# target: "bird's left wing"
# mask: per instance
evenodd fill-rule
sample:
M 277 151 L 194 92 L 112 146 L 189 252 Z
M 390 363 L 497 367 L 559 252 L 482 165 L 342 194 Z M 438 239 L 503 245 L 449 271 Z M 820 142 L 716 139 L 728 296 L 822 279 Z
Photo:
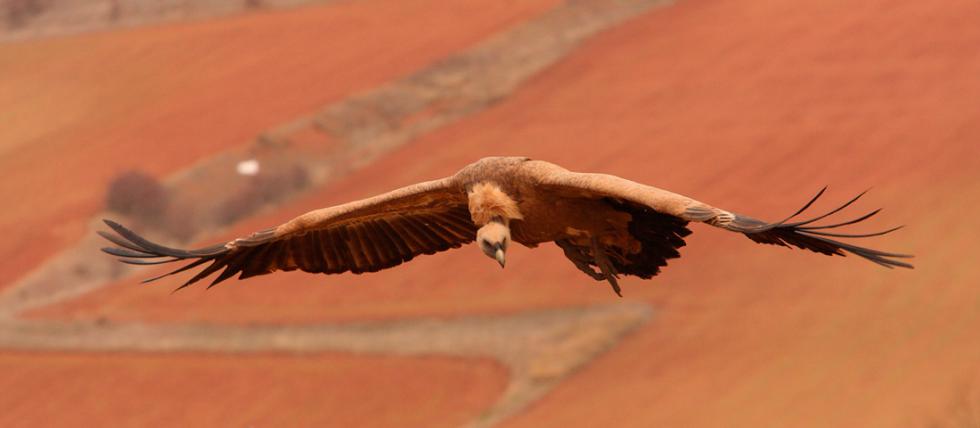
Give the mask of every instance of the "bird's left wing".
M 470 219 L 466 196 L 452 177 L 443 179 L 420 183 L 370 198 L 309 212 L 279 226 L 222 244 L 196 250 L 183 250 L 166 247 L 149 241 L 115 222 L 106 220 L 106 224 L 116 233 L 100 231 L 100 235 L 118 246 L 102 249 L 127 264 L 148 265 L 185 261 L 191 262 L 171 272 L 144 281 L 144 283 L 211 263 L 178 288 L 183 288 L 221 270 L 209 287 L 238 274 L 240 279 L 282 270 L 286 271 L 298 269 L 313 273 L 372 272 L 398 265 L 422 254 L 430 254 L 458 247 L 474 240 L 476 228 Z
M 531 161 L 525 170 L 539 186 L 569 196 L 592 198 L 607 198 L 648 208 L 656 212 L 669 215 L 684 221 L 702 222 L 731 231 L 742 233 L 757 243 L 796 247 L 827 255 L 840 255 L 853 254 L 888 268 L 896 267 L 913 268 L 911 264 L 900 260 L 913 257 L 909 255 L 881 251 L 844 242 L 836 238 L 860 238 L 880 236 L 898 229 L 898 227 L 879 232 L 856 234 L 833 232 L 838 228 L 862 222 L 877 214 L 879 209 L 854 219 L 828 224 L 815 224 L 853 204 L 863 193 L 834 210 L 811 219 L 794 222 L 790 221 L 808 208 L 823 194 L 825 189 L 821 191 L 802 208 L 783 221 L 771 223 L 717 208 L 685 196 L 611 175 L 572 172 L 553 164 L 541 161 Z

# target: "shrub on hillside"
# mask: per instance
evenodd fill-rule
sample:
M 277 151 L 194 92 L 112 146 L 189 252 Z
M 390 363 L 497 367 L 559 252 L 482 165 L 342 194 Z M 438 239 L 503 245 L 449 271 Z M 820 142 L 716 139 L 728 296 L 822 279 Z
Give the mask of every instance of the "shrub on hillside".
M 118 175 L 110 182 L 106 199 L 106 206 L 108 210 L 122 214 L 150 225 L 157 225 L 166 213 L 169 203 L 169 196 L 166 188 L 161 185 L 154 177 L 139 171 L 129 171 Z
M 0 6 L 3 10 L 6 23 L 9 28 L 18 28 L 23 26 L 30 20 L 41 13 L 46 9 L 48 0 L 6 0 L 0 2 Z

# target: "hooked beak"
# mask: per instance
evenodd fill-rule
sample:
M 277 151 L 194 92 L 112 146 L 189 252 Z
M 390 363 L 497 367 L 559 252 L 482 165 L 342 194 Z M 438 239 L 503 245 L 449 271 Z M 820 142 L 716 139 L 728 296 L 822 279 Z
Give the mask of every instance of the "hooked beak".
M 501 268 L 504 268 L 505 264 L 505 254 L 502 248 L 497 248 L 495 254 L 495 258 L 498 262 L 500 264 Z

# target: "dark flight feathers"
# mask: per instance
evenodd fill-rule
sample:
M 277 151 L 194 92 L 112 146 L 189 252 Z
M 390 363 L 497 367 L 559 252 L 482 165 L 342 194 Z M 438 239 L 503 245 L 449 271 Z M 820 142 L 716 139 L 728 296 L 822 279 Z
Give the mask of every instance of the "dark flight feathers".
M 881 212 L 880 208 L 851 220 L 829 224 L 817 225 L 812 224 L 841 211 L 855 202 L 867 192 L 862 192 L 844 204 L 826 213 L 807 220 L 792 222 L 788 222 L 805 211 L 828 189 L 824 187 L 806 204 L 792 215 L 777 223 L 767 223 L 745 216 L 737 215 L 732 222 L 724 227 L 744 234 L 755 242 L 789 247 L 789 245 L 827 255 L 838 255 L 843 256 L 848 252 L 888 268 L 898 267 L 913 268 L 911 264 L 898 260 L 914 257 L 910 255 L 885 252 L 843 242 L 830 238 L 861 238 L 885 235 L 901 228 L 900 226 L 877 232 L 856 234 L 829 232 L 828 231 L 862 222 Z
M 232 250 L 223 245 L 188 251 L 171 248 L 154 243 L 110 220 L 104 221 L 116 234 L 99 231 L 100 235 L 118 246 L 103 248 L 104 252 L 118 257 L 124 264 L 149 265 L 186 261 L 190 263 L 175 270 L 142 282 L 148 282 L 191 269 L 210 262 L 208 266 L 180 286 L 178 290 L 220 271 L 208 288 L 236 275 L 243 279 L 280 270 L 287 271 L 299 269 L 311 273 L 373 272 L 398 265 L 422 254 L 432 254 L 454 248 L 473 241 L 476 230 L 464 205 L 438 210 L 432 210 L 407 214 L 396 214 L 331 225 L 282 237 L 276 236 L 272 229 L 260 232 L 238 241 Z

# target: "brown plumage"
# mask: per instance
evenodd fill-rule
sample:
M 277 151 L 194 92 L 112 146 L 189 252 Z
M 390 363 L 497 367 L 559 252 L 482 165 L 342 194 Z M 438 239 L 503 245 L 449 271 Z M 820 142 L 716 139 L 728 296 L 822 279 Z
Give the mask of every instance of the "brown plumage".
M 114 222 L 105 221 L 117 233 L 98 232 L 117 246 L 102 249 L 126 263 L 144 265 L 189 261 L 187 265 L 147 282 L 210 263 L 177 289 L 219 272 L 209 287 L 238 274 L 239 279 L 280 271 L 301 270 L 313 273 L 372 272 L 396 266 L 419 255 L 440 252 L 477 240 L 483 252 L 504 266 L 504 255 L 511 240 L 531 248 L 545 242 L 555 242 L 577 268 L 598 281 L 606 280 L 619 295 L 618 275 L 632 275 L 647 279 L 657 274 L 669 259 L 680 257 L 677 249 L 685 245 L 689 222 L 700 222 L 746 235 L 755 242 L 805 249 L 827 255 L 854 254 L 885 267 L 913 267 L 900 260 L 911 255 L 889 253 L 841 242 L 834 238 L 859 238 L 882 235 L 898 228 L 870 234 L 847 234 L 828 231 L 861 222 L 877 214 L 878 210 L 849 221 L 820 225 L 813 224 L 853 204 L 861 195 L 830 212 L 809 220 L 790 222 L 823 194 L 823 190 L 793 216 L 774 224 L 722 210 L 684 196 L 610 175 L 571 172 L 551 163 L 516 157 L 484 158 L 443 179 L 420 183 L 370 198 L 306 213 L 284 224 L 215 246 L 196 250 L 180 250 L 155 244 Z

